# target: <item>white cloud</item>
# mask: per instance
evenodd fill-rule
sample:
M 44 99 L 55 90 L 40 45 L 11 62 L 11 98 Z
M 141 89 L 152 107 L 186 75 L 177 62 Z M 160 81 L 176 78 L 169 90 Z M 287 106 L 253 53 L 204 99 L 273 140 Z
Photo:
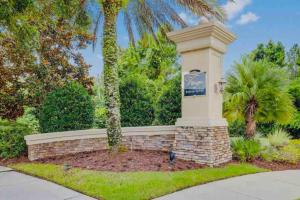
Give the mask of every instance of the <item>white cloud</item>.
M 188 14 L 184 12 L 181 12 L 179 15 L 187 24 L 192 25 L 197 25 L 199 22 L 199 18 L 191 14 Z
M 230 1 L 228 0 L 226 4 L 222 6 L 225 11 L 229 20 L 233 19 L 238 16 L 238 14 L 242 12 L 247 5 L 251 4 L 252 0 L 240 0 Z
M 248 13 L 241 15 L 239 19 L 237 20 L 237 24 L 242 25 L 243 25 L 253 22 L 257 21 L 260 17 L 255 14 L 251 12 L 248 12 Z

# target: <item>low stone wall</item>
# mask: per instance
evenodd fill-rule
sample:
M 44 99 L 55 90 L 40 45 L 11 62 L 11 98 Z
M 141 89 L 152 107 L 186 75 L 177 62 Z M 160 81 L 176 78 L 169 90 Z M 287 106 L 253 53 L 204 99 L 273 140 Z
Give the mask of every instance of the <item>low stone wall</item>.
M 28 158 L 33 161 L 38 159 L 62 155 L 107 149 L 108 147 L 106 135 L 106 129 L 92 129 L 90 130 L 85 130 L 51 133 L 31 135 L 25 137 L 26 143 L 28 147 Z M 122 128 L 122 133 L 123 137 L 122 142 L 126 147 L 130 149 L 153 150 L 168 150 L 175 140 L 175 126 L 155 126 L 151 127 L 138 127 Z
M 191 127 L 159 126 L 154 126 L 152 127 L 140 127 L 122 128 L 122 144 L 129 149 L 136 150 L 159 150 L 168 151 L 171 146 L 178 158 L 186 160 L 191 160 L 202 164 L 206 164 L 210 166 L 215 166 L 230 161 L 232 157 L 230 149 L 230 142 L 228 132 L 226 126 L 200 127 Z M 43 158 L 76 153 L 94 151 L 107 149 L 108 147 L 105 129 L 93 129 L 89 130 L 85 130 L 41 134 L 31 135 L 24 137 L 28 146 L 28 156 L 29 160 L 35 160 Z

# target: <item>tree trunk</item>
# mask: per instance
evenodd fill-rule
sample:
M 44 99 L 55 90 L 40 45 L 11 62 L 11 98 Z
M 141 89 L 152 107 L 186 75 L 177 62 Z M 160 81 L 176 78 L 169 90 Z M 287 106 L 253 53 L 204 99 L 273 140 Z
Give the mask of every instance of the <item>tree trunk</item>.
M 113 150 L 117 150 L 120 144 L 122 137 L 121 133 L 120 110 L 120 105 L 119 84 L 117 64 L 118 49 L 117 44 L 117 33 L 116 26 L 118 13 L 120 9 L 120 2 L 116 0 L 107 0 L 103 2 L 104 20 L 103 45 L 104 69 L 104 78 L 105 98 L 105 102 L 107 110 L 107 126 L 108 144 Z
M 246 112 L 245 120 L 246 124 L 246 138 L 250 139 L 254 138 L 256 131 L 256 122 L 254 118 L 254 112 L 251 111 L 251 108 L 250 110 Z

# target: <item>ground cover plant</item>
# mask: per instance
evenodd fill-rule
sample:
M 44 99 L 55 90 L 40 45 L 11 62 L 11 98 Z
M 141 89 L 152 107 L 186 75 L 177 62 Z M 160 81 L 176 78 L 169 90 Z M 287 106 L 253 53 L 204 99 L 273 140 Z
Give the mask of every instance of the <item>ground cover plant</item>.
M 49 164 L 27 163 L 11 165 L 10 167 L 22 172 L 49 180 L 88 195 L 99 199 L 120 200 L 145 200 L 150 199 L 174 192 L 178 190 L 197 185 L 213 181 L 241 175 L 262 172 L 266 171 L 266 170 L 247 164 L 232 164 L 219 168 L 206 168 L 195 170 L 172 172 L 132 172 L 120 173 L 97 171 L 85 170 L 74 168 L 68 171 L 65 171 L 63 166 Z

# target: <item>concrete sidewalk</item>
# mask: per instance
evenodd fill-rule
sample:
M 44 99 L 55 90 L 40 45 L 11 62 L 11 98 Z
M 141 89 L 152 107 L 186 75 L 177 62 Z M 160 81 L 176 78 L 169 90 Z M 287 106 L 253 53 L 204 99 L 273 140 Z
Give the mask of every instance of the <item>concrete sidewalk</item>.
M 156 199 L 157 200 L 295 200 L 300 198 L 300 170 L 296 170 L 292 171 L 270 172 L 243 176 L 215 182 L 210 183 L 194 187 L 184 190 Z
M 74 191 L 50 182 L 33 177 L 16 172 L 8 168 L 0 167 L 0 200 L 96 200 L 94 199 Z

